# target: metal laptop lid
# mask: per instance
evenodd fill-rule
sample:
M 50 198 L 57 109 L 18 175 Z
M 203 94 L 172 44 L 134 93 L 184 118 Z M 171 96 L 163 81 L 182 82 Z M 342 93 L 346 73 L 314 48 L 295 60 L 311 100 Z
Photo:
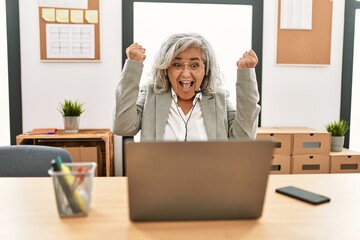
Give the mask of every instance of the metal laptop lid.
M 224 141 L 222 142 L 133 142 L 125 145 L 125 154 L 128 182 L 130 220 L 135 221 L 180 220 L 238 219 L 255 219 L 261 217 L 268 178 L 272 159 L 273 145 L 270 141 Z

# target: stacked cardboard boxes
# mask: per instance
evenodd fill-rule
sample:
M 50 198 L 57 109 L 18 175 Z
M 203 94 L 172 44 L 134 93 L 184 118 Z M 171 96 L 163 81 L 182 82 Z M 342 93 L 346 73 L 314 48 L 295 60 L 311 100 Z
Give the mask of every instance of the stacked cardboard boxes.
M 327 132 L 309 128 L 290 128 L 293 133 L 293 138 L 292 165 L 292 169 L 291 173 L 297 174 L 310 173 L 330 173 L 330 159 L 331 137 L 330 133 Z
M 360 153 L 352 151 L 344 148 L 342 152 L 331 152 L 330 155 L 330 173 L 360 173 Z
M 274 127 L 272 128 L 259 128 L 257 136 L 257 140 L 264 140 L 266 139 L 274 141 L 275 146 L 272 166 L 271 173 L 276 174 L 287 174 L 291 173 L 295 174 L 314 173 L 330 173 L 330 135 L 328 132 L 304 127 Z
M 274 149 L 273 160 L 271 168 L 271 174 L 291 174 L 291 162 L 292 140 L 292 134 L 279 128 L 259 128 L 257 135 L 257 140 L 270 140 L 274 142 Z

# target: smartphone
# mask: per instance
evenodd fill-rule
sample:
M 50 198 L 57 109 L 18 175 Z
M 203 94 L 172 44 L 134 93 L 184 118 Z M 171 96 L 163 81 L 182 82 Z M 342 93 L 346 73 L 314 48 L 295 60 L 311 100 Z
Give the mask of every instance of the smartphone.
M 286 186 L 288 187 L 284 187 L 276 189 L 276 192 L 279 193 L 298 199 L 309 203 L 317 205 L 323 203 L 330 202 L 330 198 L 319 194 L 302 189 L 292 186 Z

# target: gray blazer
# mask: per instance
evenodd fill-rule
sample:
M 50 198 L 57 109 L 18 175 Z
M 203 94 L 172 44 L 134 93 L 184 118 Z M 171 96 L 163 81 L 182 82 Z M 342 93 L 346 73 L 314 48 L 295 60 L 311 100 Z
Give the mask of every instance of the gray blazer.
M 116 108 L 114 118 L 113 130 L 114 134 L 124 136 L 135 136 L 141 129 L 141 141 L 162 141 L 172 99 L 170 90 L 163 94 L 155 94 L 152 84 L 140 89 L 139 84 L 143 68 L 143 64 L 135 61 L 126 60 L 119 82 L 116 89 Z M 256 135 L 260 108 L 258 104 L 259 99 L 255 71 L 254 69 L 238 69 L 237 75 L 236 94 L 237 103 L 236 109 L 228 99 L 228 92 L 224 90 L 219 90 L 215 93 L 206 95 L 204 93 L 200 103 L 207 135 L 209 140 L 223 140 L 244 138 L 255 139 Z

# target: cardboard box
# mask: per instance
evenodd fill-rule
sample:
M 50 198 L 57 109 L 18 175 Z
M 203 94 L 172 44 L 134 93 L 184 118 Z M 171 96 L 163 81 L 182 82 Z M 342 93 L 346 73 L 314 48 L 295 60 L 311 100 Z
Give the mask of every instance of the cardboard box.
M 79 147 L 64 147 L 64 149 L 68 151 L 70 153 L 73 162 L 93 162 L 97 163 L 97 167 L 95 170 L 95 176 L 97 176 L 101 175 L 102 171 L 102 160 L 100 148 L 99 146 L 95 147 L 89 147 L 81 146 Z
M 318 173 L 329 173 L 330 171 L 330 155 L 308 155 L 304 154 L 302 155 L 292 155 L 291 160 L 291 164 L 292 168 L 291 173 L 293 174 L 297 174 Z
M 342 152 L 331 152 L 330 155 L 330 173 L 359 173 L 360 171 L 360 154 L 359 152 L 355 152 L 344 148 Z
M 291 172 L 291 157 L 290 155 L 280 154 L 276 154 L 273 156 L 273 160 L 271 166 L 270 173 L 273 174 L 290 174 Z
M 287 131 L 293 133 L 293 146 L 292 153 L 293 155 L 304 154 L 330 154 L 331 144 L 331 136 L 329 132 L 309 128 L 303 127 L 292 127 L 290 128 L 282 128 L 283 131 Z
M 281 129 L 271 128 L 259 128 L 257 134 L 256 140 L 269 140 L 273 141 L 275 146 L 274 150 L 274 154 L 286 154 L 290 155 L 292 151 L 292 137 L 293 137 L 291 133 L 282 131 Z

